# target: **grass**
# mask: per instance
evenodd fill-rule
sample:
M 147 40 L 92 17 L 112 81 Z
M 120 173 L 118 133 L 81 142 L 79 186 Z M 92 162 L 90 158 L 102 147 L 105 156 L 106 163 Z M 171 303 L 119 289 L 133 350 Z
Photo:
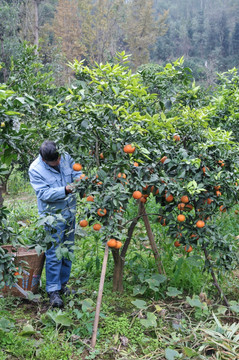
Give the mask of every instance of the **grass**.
M 64 299 L 65 305 L 63 310 L 53 310 L 48 307 L 48 300 L 44 291 L 45 285 L 44 271 L 42 278 L 42 286 L 39 290 L 41 297 L 38 303 L 12 297 L 0 298 L 0 360 L 61 359 L 100 359 L 104 360 L 119 359 L 157 360 L 162 359 L 237 359 L 238 347 L 237 337 L 239 332 L 238 319 L 239 308 L 238 301 L 239 289 L 238 272 L 228 272 L 219 276 L 219 281 L 229 300 L 232 307 L 229 313 L 214 288 L 209 274 L 203 271 L 204 266 L 199 254 L 182 255 L 181 250 L 174 247 L 172 240 L 168 239 L 165 227 L 159 227 L 151 218 L 153 230 L 167 277 L 159 277 L 152 252 L 142 222 L 138 223 L 125 260 L 124 275 L 124 294 L 112 292 L 113 271 L 114 267 L 113 256 L 109 254 L 96 346 L 93 351 L 90 345 L 104 250 L 103 244 L 95 239 L 93 231 L 84 233 L 77 227 L 75 258 L 73 263 L 70 284 L 77 292 L 79 296 Z M 35 195 L 30 192 L 5 197 L 5 203 L 12 212 L 8 222 L 25 237 L 38 216 Z M 230 234 L 234 239 L 239 233 L 238 215 L 232 210 L 226 214 L 220 214 L 216 220 L 224 236 Z M 131 219 L 137 213 L 132 203 L 129 208 L 127 216 Z M 149 212 L 155 212 L 154 203 L 148 203 Z

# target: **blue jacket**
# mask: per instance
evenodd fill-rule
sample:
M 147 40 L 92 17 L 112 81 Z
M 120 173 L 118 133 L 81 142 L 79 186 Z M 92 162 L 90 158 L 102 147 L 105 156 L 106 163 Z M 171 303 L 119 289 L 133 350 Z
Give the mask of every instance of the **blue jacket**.
M 61 213 L 62 216 L 66 219 L 73 219 L 76 211 L 76 197 L 73 193 L 66 195 L 65 190 L 65 186 L 73 182 L 77 178 L 81 176 L 81 172 L 74 171 L 72 167 L 75 161 L 66 153 L 61 156 L 60 165 L 60 173 L 52 167 L 46 164 L 42 159 L 41 154 L 36 158 L 30 166 L 29 171 L 30 182 L 36 193 L 39 214 L 43 216 L 47 214 Z

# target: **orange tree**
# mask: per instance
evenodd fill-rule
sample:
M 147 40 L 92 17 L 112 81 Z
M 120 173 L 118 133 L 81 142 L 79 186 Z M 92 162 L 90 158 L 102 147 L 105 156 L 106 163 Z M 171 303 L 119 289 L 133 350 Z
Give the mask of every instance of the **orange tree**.
M 81 211 L 81 220 L 86 220 L 90 226 L 101 224 L 97 228 L 98 233 L 104 243 L 112 238 L 123 242 L 121 249 L 112 249 L 115 264 L 114 281 L 114 289 L 121 291 L 124 260 L 133 231 L 139 217 L 146 218 L 144 204 L 147 200 L 147 196 L 151 193 L 155 196 L 155 201 L 160 204 L 159 214 L 154 214 L 160 219 L 159 226 L 167 224 L 169 237 L 173 240 L 177 239 L 186 252 L 197 249 L 202 250 L 205 256 L 205 264 L 213 275 L 215 284 L 219 287 L 213 270 L 216 265 L 222 269 L 230 267 L 233 245 L 219 234 L 215 226 L 214 215 L 219 213 L 220 205 L 227 209 L 234 205 L 237 200 L 237 191 L 236 182 L 238 175 L 237 161 L 238 153 L 238 145 L 230 140 L 230 134 L 225 131 L 210 127 L 212 109 L 208 106 L 190 106 L 178 101 L 163 113 L 159 94 L 151 94 L 144 85 L 140 74 L 132 74 L 127 67 L 125 55 L 121 54 L 115 64 L 100 64 L 90 68 L 76 61 L 71 67 L 75 70 L 76 80 L 69 93 L 61 110 L 61 131 L 54 131 L 54 123 L 52 126 L 54 137 L 60 143 L 63 137 L 62 148 L 70 152 L 83 167 L 84 175 L 77 187 L 84 205 Z M 130 222 L 125 220 L 124 213 L 134 193 L 135 204 L 139 203 L 139 214 Z M 188 93 L 191 94 L 196 85 L 188 83 Z M 187 78 L 187 70 L 178 79 Z M 171 69 L 176 73 L 178 69 L 174 65 Z

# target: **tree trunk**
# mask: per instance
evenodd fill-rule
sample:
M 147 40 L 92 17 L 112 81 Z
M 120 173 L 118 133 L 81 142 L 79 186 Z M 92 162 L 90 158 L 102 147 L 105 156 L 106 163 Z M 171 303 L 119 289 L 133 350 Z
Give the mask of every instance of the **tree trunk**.
M 125 260 L 122 258 L 121 257 L 118 249 L 112 249 L 112 252 L 114 260 L 114 265 L 113 284 L 113 291 L 116 291 L 122 293 L 123 291 L 123 271 Z
M 2 191 L 2 187 L 0 184 L 0 210 L 3 206 L 3 202 Z
M 35 54 L 39 53 L 38 52 L 39 42 L 39 6 L 40 0 L 34 0 L 34 6 L 35 20 L 34 37 L 34 43 L 36 46 Z

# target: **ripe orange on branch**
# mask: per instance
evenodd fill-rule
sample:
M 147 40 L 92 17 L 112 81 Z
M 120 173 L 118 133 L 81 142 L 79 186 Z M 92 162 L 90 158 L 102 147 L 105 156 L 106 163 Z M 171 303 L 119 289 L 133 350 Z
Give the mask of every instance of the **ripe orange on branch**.
M 73 166 L 73 170 L 76 171 L 81 171 L 82 169 L 82 165 L 78 163 L 75 163 Z
M 167 158 L 167 156 L 163 156 L 160 160 L 160 161 L 163 165 L 166 160 Z
M 135 147 L 134 147 L 130 144 L 128 144 L 124 146 L 123 151 L 126 153 L 134 153 L 135 149 Z
M 177 216 L 177 220 L 180 222 L 184 222 L 186 218 L 183 214 L 181 214 Z
M 94 197 L 90 195 L 89 195 L 86 200 L 89 202 L 94 202 Z
M 174 199 L 173 195 L 171 194 L 167 196 L 165 196 L 166 201 L 168 202 L 172 202 Z
M 205 226 L 205 222 L 202 220 L 198 220 L 196 223 L 196 227 L 201 228 L 203 228 Z
M 192 248 L 191 244 L 188 248 L 187 244 L 184 248 L 185 251 L 189 253 L 190 252 L 194 249 Z
M 142 193 L 139 191 L 134 191 L 132 196 L 133 196 L 134 199 L 140 199 L 142 197 Z
M 93 225 L 93 229 L 96 231 L 99 231 L 101 229 L 101 225 L 97 223 Z
M 122 244 L 122 242 L 118 241 L 116 241 L 116 245 L 115 248 L 117 249 L 121 248 Z
M 97 214 L 101 217 L 105 216 L 107 212 L 108 211 L 104 208 L 105 209 L 102 209 L 101 208 L 97 210 Z
M 181 202 L 186 204 L 187 202 L 188 204 L 189 200 L 188 196 L 185 195 L 181 197 Z
M 115 248 L 117 241 L 118 240 L 111 238 L 113 239 L 110 239 L 107 243 L 108 246 L 114 248 Z
M 173 137 L 174 140 L 176 141 L 180 141 L 180 136 L 177 134 L 176 133 Z
M 86 220 L 81 220 L 79 223 L 80 226 L 82 227 L 86 227 L 88 225 L 88 221 Z

